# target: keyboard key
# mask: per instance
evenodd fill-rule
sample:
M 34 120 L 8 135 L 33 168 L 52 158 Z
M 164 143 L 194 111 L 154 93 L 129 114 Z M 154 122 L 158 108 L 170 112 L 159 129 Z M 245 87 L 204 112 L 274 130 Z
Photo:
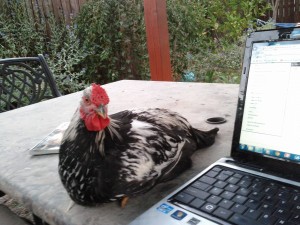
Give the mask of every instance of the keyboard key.
M 248 196 L 251 191 L 249 189 L 245 188 L 240 188 L 236 193 L 243 196 Z
M 208 192 L 214 195 L 220 195 L 223 191 L 224 190 L 217 187 L 215 187 L 213 188 Z
M 246 197 L 239 195 L 237 195 L 231 200 L 237 203 L 241 204 L 245 203 L 248 199 Z
M 267 225 L 274 224 L 277 220 L 277 218 L 270 214 L 267 213 L 263 213 L 265 214 L 262 214 L 258 221 L 262 224 Z
M 279 188 L 280 189 L 283 191 L 287 191 L 287 193 L 290 189 L 290 188 L 284 185 L 280 185 Z
M 228 199 L 226 200 L 231 200 L 235 194 L 233 193 L 228 191 L 224 191 L 221 196 L 223 198 Z
M 243 180 L 246 180 L 251 182 L 254 178 L 250 175 L 245 175 L 244 177 L 243 175 Z
M 247 206 L 253 209 L 257 209 L 261 204 L 260 202 L 252 199 L 250 199 L 244 204 Z
M 217 207 L 216 205 L 210 203 L 206 203 L 205 205 L 201 207 L 201 211 L 202 210 L 208 213 L 212 213 Z
M 276 196 L 280 198 L 280 199 L 289 200 L 287 199 L 291 198 L 291 194 L 285 191 L 279 191 Z
M 268 187 L 264 189 L 264 193 L 268 195 L 272 195 L 271 196 L 275 195 L 275 194 L 277 191 L 277 189 L 272 187 Z
M 204 191 L 205 190 L 209 187 L 211 186 L 205 183 L 199 182 L 201 181 L 197 181 L 193 183 L 192 186 L 199 189 Z
M 274 210 L 276 211 L 272 214 L 280 218 L 285 220 L 288 219 L 289 215 L 290 217 L 290 212 L 287 210 L 279 208 L 280 209 Z
M 260 223 L 259 222 L 252 219 L 248 217 L 242 215 L 236 214 L 235 214 L 228 220 L 231 222 L 238 225 L 260 225 Z
M 237 184 L 241 187 L 247 188 L 251 185 L 251 181 L 247 180 L 242 180 Z
M 217 181 L 214 185 L 214 186 L 222 189 L 228 184 L 226 182 L 222 181 Z
M 217 204 L 223 199 L 217 196 L 213 195 L 211 196 L 206 200 L 209 202 L 215 204 Z
M 229 175 L 222 173 L 220 173 L 216 178 L 216 179 L 224 181 L 227 179 L 228 179 Z
M 210 171 L 205 174 L 205 175 L 213 178 L 217 176 L 219 173 L 215 171 L 211 171 L 213 170 Z
M 250 189 L 254 190 L 252 191 L 256 191 L 260 192 L 264 187 L 263 183 L 261 182 L 256 182 L 258 183 L 251 184 Z
M 256 183 L 263 183 L 264 185 L 264 180 L 260 178 L 256 177 L 257 178 L 253 178 L 255 179 L 251 182 Z
M 278 189 L 279 187 L 280 186 L 276 183 L 271 181 L 272 182 L 268 182 L 268 185 L 273 187 L 274 188 Z
M 281 219 L 277 221 L 275 225 L 299 225 L 292 222 L 285 220 Z
M 211 185 L 215 183 L 217 180 L 214 178 L 209 177 L 204 175 L 205 176 L 203 176 L 198 180 L 203 182 Z
M 263 199 L 264 202 L 272 205 L 276 205 L 279 200 L 278 199 L 273 197 L 273 196 L 268 195 L 264 197 L 266 198 Z
M 239 189 L 239 186 L 232 184 L 228 184 L 225 188 L 225 190 L 232 192 L 237 192 L 235 191 Z
M 210 194 L 201 190 L 197 189 L 198 188 L 189 187 L 188 188 L 184 190 L 184 192 L 198 198 L 205 200 Z
M 213 213 L 214 215 L 223 219 L 227 220 L 227 219 L 234 213 L 230 211 L 221 207 L 218 207 Z
M 235 177 L 230 177 L 227 181 L 228 183 L 232 184 L 236 184 L 241 180 Z
M 240 175 L 242 174 L 236 173 L 232 176 L 237 178 L 240 179 L 244 176 Z
M 237 204 L 235 204 L 231 209 L 232 211 L 236 213 L 243 214 L 247 209 L 247 207 L 243 205 Z
M 273 213 L 274 209 L 274 205 L 264 203 L 264 204 L 261 205 L 260 210 L 266 213 Z
M 259 201 L 264 197 L 264 193 L 255 191 L 253 192 L 249 195 L 249 198 Z
M 300 195 L 298 194 L 294 194 L 291 199 L 290 201 L 295 203 L 299 203 L 300 201 Z
M 222 173 L 229 176 L 233 176 L 234 174 L 234 172 L 228 170 L 224 170 Z
M 257 210 L 252 209 L 248 209 L 244 214 L 246 216 L 252 219 L 257 220 L 258 218 L 261 214 L 261 212 Z
M 289 210 L 294 206 L 293 204 L 285 200 L 280 200 L 278 203 L 277 207 Z
M 295 211 L 293 212 L 300 213 L 300 204 L 296 204 L 295 206 L 294 204 L 293 211 Z
M 223 200 L 219 203 L 219 207 L 220 206 L 227 209 L 231 208 L 231 206 L 235 203 L 229 200 L 223 199 L 225 200 Z
M 222 168 L 219 167 L 215 167 L 210 170 L 212 170 L 218 172 L 222 171 Z
M 186 193 L 182 192 L 178 194 L 177 194 L 174 199 L 176 199 L 178 201 L 185 203 L 187 203 L 191 202 L 194 198 L 194 197 Z
M 300 214 L 296 214 L 294 213 L 289 220 L 290 221 L 296 224 L 300 224 Z
M 200 208 L 203 204 L 204 206 L 205 201 L 201 199 L 197 198 L 195 198 L 189 205 L 195 208 Z

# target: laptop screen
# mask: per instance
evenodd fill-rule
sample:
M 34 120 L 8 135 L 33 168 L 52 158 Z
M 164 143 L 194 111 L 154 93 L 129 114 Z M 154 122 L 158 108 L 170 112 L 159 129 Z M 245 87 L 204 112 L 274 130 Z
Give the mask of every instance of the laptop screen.
M 254 42 L 252 48 L 247 87 L 247 93 L 245 99 L 243 116 L 239 144 L 239 149 L 243 151 L 251 151 L 269 157 L 300 163 L 300 40 L 287 40 L 281 41 Z

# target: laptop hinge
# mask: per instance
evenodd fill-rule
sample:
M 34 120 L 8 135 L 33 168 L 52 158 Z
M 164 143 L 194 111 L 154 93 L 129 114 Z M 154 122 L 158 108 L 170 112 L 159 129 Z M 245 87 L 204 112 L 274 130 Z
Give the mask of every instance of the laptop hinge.
M 228 159 L 227 161 L 226 159 L 226 163 L 238 166 L 244 168 L 252 170 L 259 172 L 262 172 L 267 174 L 272 175 L 283 178 L 293 180 L 299 182 L 300 182 L 299 174 L 294 171 L 294 173 L 292 173 L 286 172 L 289 170 L 285 167 L 281 167 L 281 170 L 273 170 L 266 166 L 264 167 L 260 165 L 255 164 L 250 162 L 241 162 L 240 160 L 238 161 L 233 159 L 233 160 Z
M 232 164 L 237 166 L 252 170 L 258 171 L 261 172 L 265 170 L 265 169 L 257 165 L 247 162 L 241 162 L 234 160 L 229 159 L 225 161 L 227 162 L 226 163 Z

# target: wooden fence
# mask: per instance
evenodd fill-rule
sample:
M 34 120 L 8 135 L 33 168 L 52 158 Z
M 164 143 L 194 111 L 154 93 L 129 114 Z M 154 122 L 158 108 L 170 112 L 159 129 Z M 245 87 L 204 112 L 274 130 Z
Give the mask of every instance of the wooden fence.
M 300 22 L 300 0 L 279 0 L 279 4 L 277 12 L 277 17 L 276 22 L 289 23 L 295 23 Z M 273 12 L 271 11 L 269 12 L 268 12 L 265 19 L 272 18 L 272 16 Z M 273 0 L 267 0 L 269 3 Z
M 72 20 L 78 13 L 83 3 L 87 2 L 89 0 L 24 0 L 28 13 L 31 14 L 36 21 L 46 21 L 47 24 L 47 19 L 48 19 L 51 12 L 54 15 L 55 19 L 59 21 L 65 21 L 68 25 Z
M 49 14 L 52 13 L 58 21 L 65 21 L 68 25 L 72 20 L 78 13 L 82 5 L 89 0 L 23 0 L 26 4 L 28 10 L 36 21 L 47 21 L 47 18 L 49 18 Z M 277 22 L 282 22 L 291 23 L 300 22 L 300 0 L 280 0 L 277 15 Z M 264 19 L 272 18 L 272 11 L 269 11 Z M 273 0 L 266 0 L 267 2 L 271 2 Z
M 280 1 L 278 11 L 277 18 L 278 16 L 277 22 L 292 22 L 290 23 L 296 22 L 300 22 L 300 0 L 283 0 L 285 1 Z
M 58 21 L 65 21 L 68 25 L 72 20 L 78 13 L 82 5 L 89 0 L 23 0 L 25 3 L 29 13 L 31 13 L 33 17 L 36 21 L 47 21 L 47 17 L 48 19 L 51 12 Z M 277 22 L 282 22 L 291 23 L 300 22 L 300 0 L 279 0 L 279 5 L 277 13 Z M 272 13 L 271 11 L 266 14 L 265 20 L 272 17 Z M 266 1 L 270 2 L 273 0 L 268 0 Z

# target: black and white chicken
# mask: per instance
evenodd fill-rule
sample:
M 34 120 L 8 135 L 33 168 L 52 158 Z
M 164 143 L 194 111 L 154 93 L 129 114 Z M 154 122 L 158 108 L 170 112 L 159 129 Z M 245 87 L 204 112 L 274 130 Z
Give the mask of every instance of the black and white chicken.
M 106 92 L 100 85 L 94 84 L 84 90 L 80 105 L 73 117 L 63 137 L 59 154 L 59 174 L 63 184 L 73 201 L 82 205 L 93 205 L 118 199 L 125 199 L 129 197 L 144 193 L 160 182 L 172 179 L 180 173 L 191 166 L 190 156 L 198 149 L 212 145 L 219 128 L 208 131 L 201 131 L 192 127 L 185 118 L 175 112 L 158 108 L 143 110 L 126 110 L 108 116 L 107 106 L 109 102 L 109 98 Z

